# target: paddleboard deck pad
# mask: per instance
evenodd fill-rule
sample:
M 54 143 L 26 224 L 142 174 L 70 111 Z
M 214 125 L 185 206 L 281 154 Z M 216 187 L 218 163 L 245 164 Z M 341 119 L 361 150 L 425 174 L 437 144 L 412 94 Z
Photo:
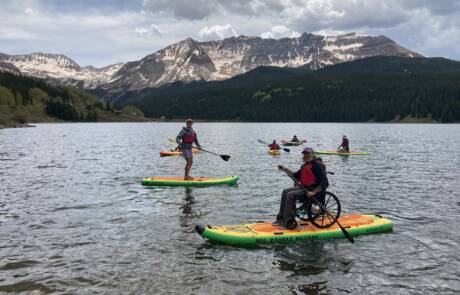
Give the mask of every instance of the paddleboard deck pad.
M 273 226 L 271 222 L 259 222 L 257 223 L 222 226 L 198 225 L 194 228 L 205 239 L 222 244 L 245 246 L 253 246 L 261 244 L 282 243 L 293 243 L 306 240 L 320 240 L 325 239 L 346 238 L 337 224 L 325 229 L 318 228 L 308 222 L 301 222 L 300 226 L 293 230 L 285 229 L 279 226 Z M 350 214 L 339 218 L 339 221 L 351 236 L 355 236 L 392 231 L 393 225 L 392 221 L 377 215 Z
M 141 183 L 146 186 L 180 186 L 191 187 L 210 186 L 227 184 L 230 185 L 235 185 L 240 177 L 238 176 L 230 176 L 221 178 L 217 178 L 195 177 L 190 180 L 186 180 L 182 177 L 168 177 L 154 176 L 152 177 L 144 178 Z

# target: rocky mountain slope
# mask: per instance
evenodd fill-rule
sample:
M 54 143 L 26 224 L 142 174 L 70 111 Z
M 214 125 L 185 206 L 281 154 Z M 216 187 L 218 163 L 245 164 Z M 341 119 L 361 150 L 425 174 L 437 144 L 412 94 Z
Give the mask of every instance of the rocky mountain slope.
M 55 80 L 62 83 L 80 86 L 84 88 L 94 88 L 100 85 L 111 82 L 113 74 L 124 65 L 120 63 L 97 69 L 91 66 L 83 67 L 79 66 L 76 62 L 64 55 L 58 54 L 36 53 L 21 55 L 14 55 L 0 54 L 0 65 L 3 65 L 3 68 L 8 68 L 7 65 L 10 65 L 10 69 L 16 68 L 21 74 L 44 79 Z
M 64 55 L 36 53 L 28 55 L 10 55 L 0 54 L 0 62 L 11 64 L 25 74 L 36 77 L 52 79 L 86 88 L 99 88 L 110 93 L 117 93 L 154 87 L 177 81 L 216 80 L 224 80 L 249 71 L 260 66 L 291 67 L 301 67 L 314 70 L 338 63 L 375 56 L 421 57 L 421 55 L 405 48 L 384 36 L 362 36 L 352 33 L 336 36 L 323 36 L 305 33 L 296 38 L 266 39 L 256 37 L 238 36 L 215 41 L 199 42 L 190 38 L 171 45 L 147 56 L 138 61 L 134 61 L 123 64 L 115 64 L 99 69 L 90 66 L 82 67 Z

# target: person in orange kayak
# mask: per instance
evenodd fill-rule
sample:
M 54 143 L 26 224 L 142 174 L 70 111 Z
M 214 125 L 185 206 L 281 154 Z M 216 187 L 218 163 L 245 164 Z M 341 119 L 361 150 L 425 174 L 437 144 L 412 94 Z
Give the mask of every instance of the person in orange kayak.
M 290 228 L 290 225 L 295 221 L 294 210 L 294 203 L 297 198 L 309 198 L 313 197 L 319 193 L 325 191 L 329 184 L 325 168 L 321 158 L 316 158 L 313 149 L 308 147 L 302 151 L 304 163 L 296 173 L 279 164 L 278 169 L 284 171 L 292 176 L 299 181 L 302 186 L 308 190 L 307 194 L 300 188 L 296 186 L 285 189 L 282 192 L 279 211 L 276 220 L 272 225 L 282 226 L 286 228 Z
M 186 121 L 186 126 L 184 126 L 176 137 L 176 141 L 180 147 L 180 151 L 181 150 L 186 161 L 184 177 L 185 180 L 191 180 L 190 173 L 191 168 L 193 164 L 193 154 L 192 152 L 193 144 L 200 148 L 201 147 L 198 140 L 196 132 L 192 129 L 193 122 L 192 118 Z
M 340 146 L 339 145 L 339 150 L 342 152 L 349 152 L 349 141 L 346 135 L 343 135 L 342 140 L 342 142 Z
M 279 150 L 282 148 L 277 144 L 276 140 L 273 140 L 272 144 L 269 144 L 268 146 L 270 150 Z

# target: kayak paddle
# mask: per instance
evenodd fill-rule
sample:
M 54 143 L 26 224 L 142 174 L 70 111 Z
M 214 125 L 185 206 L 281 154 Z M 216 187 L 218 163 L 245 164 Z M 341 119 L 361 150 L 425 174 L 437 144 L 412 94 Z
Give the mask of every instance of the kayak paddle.
M 195 146 L 192 148 L 195 148 L 199 150 L 213 154 L 221 157 L 224 161 L 228 161 L 230 158 L 230 156 L 228 155 L 222 155 L 206 150 L 203 149 Z M 172 143 L 176 144 L 176 141 L 171 138 L 167 139 Z
M 326 209 L 320 202 L 313 197 L 311 199 L 327 214 L 334 220 L 340 228 L 346 238 L 352 243 L 354 243 L 354 240 L 345 229 L 333 215 L 328 211 Z M 306 193 L 309 192 L 300 184 L 301 183 L 286 171 L 286 169 L 281 170 L 287 174 L 294 182 L 294 183 Z
M 258 139 L 259 144 L 260 143 L 268 146 L 269 144 L 266 142 L 262 140 Z M 290 152 L 290 149 L 286 148 L 280 148 L 283 150 L 287 152 Z

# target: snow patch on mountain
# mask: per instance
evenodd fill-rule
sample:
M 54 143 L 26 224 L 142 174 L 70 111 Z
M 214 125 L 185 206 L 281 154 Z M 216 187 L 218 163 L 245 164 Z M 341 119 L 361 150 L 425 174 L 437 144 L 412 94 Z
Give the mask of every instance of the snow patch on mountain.
M 99 69 L 91 66 L 81 67 L 71 59 L 63 55 L 59 54 L 33 53 L 32 54 L 18 55 L 12 55 L 0 54 L 0 62 L 10 64 L 17 68 L 23 74 L 39 78 L 56 80 L 71 84 L 82 84 L 83 87 L 88 88 L 94 88 L 113 81 L 112 77 L 123 65 L 123 63 L 114 64 Z

